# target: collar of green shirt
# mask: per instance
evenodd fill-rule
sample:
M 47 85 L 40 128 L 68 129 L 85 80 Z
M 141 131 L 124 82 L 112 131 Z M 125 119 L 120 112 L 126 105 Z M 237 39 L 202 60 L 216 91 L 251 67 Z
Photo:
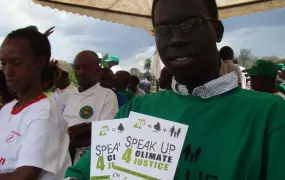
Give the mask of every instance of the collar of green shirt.
M 198 96 L 202 98 L 208 98 L 222 94 L 234 89 L 238 87 L 238 78 L 235 72 L 234 72 L 227 74 L 211 81 L 201 86 L 197 87 L 193 90 L 192 94 L 189 93 L 187 87 L 184 85 L 179 84 L 175 79 L 176 78 L 173 78 L 172 83 L 172 88 L 176 93 L 187 96 L 190 95 L 194 96 Z

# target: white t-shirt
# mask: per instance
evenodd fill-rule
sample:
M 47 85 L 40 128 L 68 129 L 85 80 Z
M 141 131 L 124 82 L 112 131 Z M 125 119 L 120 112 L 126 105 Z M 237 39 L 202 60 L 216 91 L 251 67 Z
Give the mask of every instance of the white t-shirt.
M 110 68 L 114 74 L 118 71 L 121 71 L 122 69 L 119 65 L 115 65 L 117 66 L 114 66 Z
M 106 120 L 113 119 L 116 114 L 118 110 L 118 103 L 117 98 L 115 94 L 112 90 L 101 87 L 99 83 L 98 83 L 84 92 L 79 92 L 77 88 L 70 92 L 68 100 L 66 101 L 65 108 L 62 115 L 67 122 L 69 127 L 79 124 L 89 122 L 100 120 Z
M 68 100 L 66 101 L 65 108 L 62 115 L 68 124 L 68 128 L 69 127 L 83 123 L 101 120 L 109 120 L 114 118 L 118 110 L 118 102 L 117 98 L 115 94 L 112 90 L 101 87 L 99 83 L 98 83 L 84 92 L 79 92 L 77 88 L 70 92 Z M 88 149 L 88 147 L 84 148 L 78 149 L 74 159 L 75 164 Z
M 63 124 L 59 125 L 55 109 L 52 107 L 50 102 L 44 94 L 31 104 L 20 110 L 12 109 L 17 102 L 18 101 L 13 101 L 2 108 L 0 112 L 0 118 L 1 122 L 0 131 L 0 173 L 14 172 L 18 168 L 24 166 L 30 166 L 37 167 L 43 170 L 38 180 L 55 180 L 59 167 L 59 152 L 61 140 L 64 134 L 63 130 L 64 126 Z
M 284 99 L 285 99 L 285 95 L 283 93 L 279 92 L 275 93 L 274 94 L 279 96 L 283 98 Z
M 62 114 L 62 113 L 64 109 L 65 103 L 67 100 L 69 96 L 69 92 L 76 88 L 72 82 L 68 87 L 62 90 L 58 89 L 51 95 L 50 99 L 52 103 L 53 103 L 60 114 Z
M 142 90 L 142 89 L 138 88 L 135 94 L 137 96 L 142 96 L 147 94 Z

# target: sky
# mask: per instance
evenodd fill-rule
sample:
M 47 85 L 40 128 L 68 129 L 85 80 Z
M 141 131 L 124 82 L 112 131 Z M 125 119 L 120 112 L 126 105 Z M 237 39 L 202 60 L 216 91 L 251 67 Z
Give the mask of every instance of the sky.
M 50 27 L 55 26 L 55 33 L 49 37 L 52 47 L 52 57 L 60 60 L 64 60 L 71 63 L 78 52 L 85 50 L 91 50 L 95 52 L 100 53 L 119 56 L 120 60 L 120 64 L 124 70 L 128 70 L 133 67 L 143 70 L 143 63 L 146 58 L 152 58 L 155 48 L 154 38 L 145 30 L 112 23 L 88 17 L 52 9 L 35 4 L 30 0 L 0 0 L 0 44 L 10 31 L 30 25 L 36 25 L 42 33 Z M 250 49 L 254 55 L 261 57 L 266 56 L 276 56 L 285 58 L 285 8 L 272 11 L 230 18 L 222 21 L 225 27 L 225 32 L 223 40 L 218 46 L 219 48 L 225 45 L 231 46 L 237 55 L 242 48 Z

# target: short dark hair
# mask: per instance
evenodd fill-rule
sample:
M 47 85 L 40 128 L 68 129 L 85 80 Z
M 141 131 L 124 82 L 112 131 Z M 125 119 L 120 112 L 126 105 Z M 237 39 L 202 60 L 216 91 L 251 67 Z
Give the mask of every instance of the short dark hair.
M 47 66 L 51 56 L 51 46 L 49 41 L 47 37 L 43 34 L 39 32 L 29 28 L 22 28 L 24 29 L 20 29 L 10 32 L 6 38 L 7 39 L 11 39 L 20 38 L 27 39 L 30 43 L 31 47 L 33 50 L 35 54 L 35 56 L 42 56 L 44 57 L 46 61 L 46 64 Z
M 203 0 L 205 4 L 210 16 L 212 16 L 210 17 L 218 20 L 219 16 L 218 15 L 218 9 L 217 5 L 216 0 Z M 152 20 L 153 26 L 155 26 L 154 19 L 154 13 L 156 5 L 157 4 L 159 0 L 153 0 L 152 9 Z
M 131 75 L 130 78 L 129 84 L 132 84 L 136 86 L 140 84 L 140 81 L 138 77 L 134 75 Z
M 121 82 L 120 83 L 123 88 L 124 86 L 124 89 L 126 89 L 129 83 L 130 79 L 130 73 L 126 71 L 120 70 L 119 72 L 118 70 L 115 74 L 115 80 L 118 76 Z
M 223 61 L 228 60 L 233 60 L 234 58 L 234 52 L 232 48 L 228 46 L 225 46 L 221 48 L 220 51 L 220 57 Z
M 107 78 L 109 80 L 108 78 L 112 76 L 113 79 L 114 75 L 113 71 L 109 68 L 102 68 L 101 71 L 100 78 L 99 79 L 100 83 L 105 83 L 103 81 L 107 80 L 105 79 Z
M 24 29 L 20 29 L 13 31 L 7 35 L 6 39 L 17 39 L 22 38 L 28 40 L 30 43 L 30 45 L 33 50 L 36 57 L 37 57 L 41 56 L 45 58 L 45 65 L 43 69 L 42 76 L 43 80 L 44 79 L 48 77 L 44 77 L 46 73 L 45 72 L 47 68 L 48 64 L 50 60 L 51 54 L 51 46 L 47 36 L 33 29 L 27 28 L 22 28 Z
M 98 54 L 93 51 L 89 50 L 86 50 L 82 52 L 87 52 L 93 55 L 99 59 L 100 59 L 98 55 Z

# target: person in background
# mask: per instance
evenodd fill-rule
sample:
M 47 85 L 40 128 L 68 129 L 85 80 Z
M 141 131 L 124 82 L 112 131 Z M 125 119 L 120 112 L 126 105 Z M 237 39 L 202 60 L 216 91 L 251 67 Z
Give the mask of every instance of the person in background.
M 285 70 L 285 65 L 283 63 L 279 63 L 277 64 L 278 72 L 278 78 L 282 79 L 283 80 L 284 80 L 285 72 L 284 74 Z
M 54 64 L 56 72 L 56 76 L 54 86 L 55 84 L 56 89 L 54 93 L 52 94 L 50 98 L 52 103 L 54 103 L 60 114 L 63 112 L 65 105 L 66 102 L 69 96 L 69 91 L 70 91 L 76 88 L 74 84 L 69 80 L 69 74 L 68 74 L 70 69 L 69 65 L 63 61 L 55 61 Z
M 285 65 L 283 63 L 279 63 L 277 64 L 278 70 L 278 75 L 276 80 L 277 84 L 277 88 L 281 93 L 285 94 L 285 83 L 284 78 L 285 80 L 284 76 L 285 78 Z
M 149 75 L 147 75 L 145 79 L 141 80 L 140 83 L 139 87 L 147 94 L 149 94 L 151 91 L 152 86 L 151 81 L 151 76 Z
M 217 42 L 221 42 L 224 30 L 222 22 L 218 20 L 218 8 L 215 0 L 153 0 L 152 18 L 155 34 L 156 45 L 163 63 L 173 74 L 173 91 L 163 91 L 146 96 L 137 97 L 120 109 L 115 118 L 119 119 L 128 117 L 131 111 L 169 120 L 175 122 L 185 124 L 189 126 L 175 174 L 174 180 L 190 180 L 194 179 L 215 180 L 275 180 L 285 176 L 284 168 L 285 164 L 285 143 L 282 143 L 285 138 L 285 124 L 284 117 L 285 101 L 276 95 L 245 90 L 239 87 L 237 74 L 233 72 L 220 77 L 220 59 L 218 55 Z M 73 169 L 73 173 L 67 172 L 65 176 L 84 180 L 90 178 L 90 167 L 91 151 L 89 151 Z
M 238 61 L 239 60 L 235 59 L 233 61 L 234 64 L 238 65 Z
M 276 66 L 272 61 L 268 60 L 257 60 L 256 65 L 246 70 L 246 71 L 250 77 L 251 84 L 251 88 L 256 91 L 265 92 L 278 95 L 285 99 L 285 95 L 280 92 L 276 90 L 276 86 L 277 68 Z
M 99 59 L 96 53 L 91 51 L 82 51 L 75 57 L 74 62 L 74 71 L 79 87 L 74 89 L 69 92 L 69 97 L 65 103 L 65 107 L 62 114 L 63 118 L 67 121 L 69 129 L 70 139 L 71 139 L 70 146 L 70 150 L 73 162 L 76 163 L 84 153 L 90 146 L 91 142 L 91 122 L 93 121 L 114 119 L 114 117 L 118 110 L 118 103 L 117 98 L 115 94 L 112 90 L 104 88 L 100 85 L 99 81 L 101 70 L 99 63 Z
M 7 84 L 6 85 L 6 80 L 4 75 L 2 69 L 0 69 L 0 109 L 6 104 L 10 102 L 15 99 L 15 98 L 9 90 Z
M 119 58 L 116 56 L 110 56 L 109 58 L 104 61 L 108 64 L 108 68 L 110 68 L 114 74 L 117 72 L 122 70 L 120 66 L 119 65 Z
M 147 94 L 142 90 L 139 87 L 140 81 L 138 77 L 134 75 L 132 75 L 131 74 L 130 79 L 128 86 L 128 90 L 133 93 L 134 93 L 135 96 L 142 96 Z
M 60 156 L 60 145 L 66 131 L 66 125 L 63 121 L 59 121 L 59 117 L 47 98 L 43 91 L 43 83 L 45 76 L 46 70 L 51 54 L 51 49 L 50 44 L 46 36 L 36 31 L 30 29 L 24 28 L 12 32 L 6 37 L 1 46 L 0 51 L 0 58 L 7 85 L 12 91 L 17 93 L 17 100 L 13 101 L 2 108 L 0 112 L 1 125 L 0 126 L 0 180 L 47 180 L 56 179 L 60 168 L 59 162 Z
M 114 85 L 116 92 L 118 92 L 124 95 L 127 99 L 129 101 L 133 99 L 135 95 L 131 92 L 127 90 L 128 85 L 130 80 L 130 73 L 126 71 L 117 71 L 115 74 L 114 81 Z
M 114 73 L 108 68 L 103 68 L 101 72 L 101 74 L 100 81 L 99 81 L 101 86 L 105 88 L 107 88 L 113 90 L 117 97 L 118 101 L 119 108 L 126 104 L 128 101 L 126 97 L 121 93 L 115 91 L 114 84 Z
M 173 75 L 169 70 L 168 68 L 164 67 L 161 71 L 160 77 L 159 80 L 159 85 L 160 89 L 165 90 L 171 90 L 171 85 L 173 77 Z
M 241 85 L 243 77 L 242 78 L 242 73 L 239 66 L 233 62 L 234 58 L 234 51 L 229 46 L 225 46 L 220 49 L 220 57 L 222 61 L 221 67 L 220 70 L 220 74 L 223 75 L 233 72 L 235 72 L 237 74 L 238 78 L 238 83 Z

